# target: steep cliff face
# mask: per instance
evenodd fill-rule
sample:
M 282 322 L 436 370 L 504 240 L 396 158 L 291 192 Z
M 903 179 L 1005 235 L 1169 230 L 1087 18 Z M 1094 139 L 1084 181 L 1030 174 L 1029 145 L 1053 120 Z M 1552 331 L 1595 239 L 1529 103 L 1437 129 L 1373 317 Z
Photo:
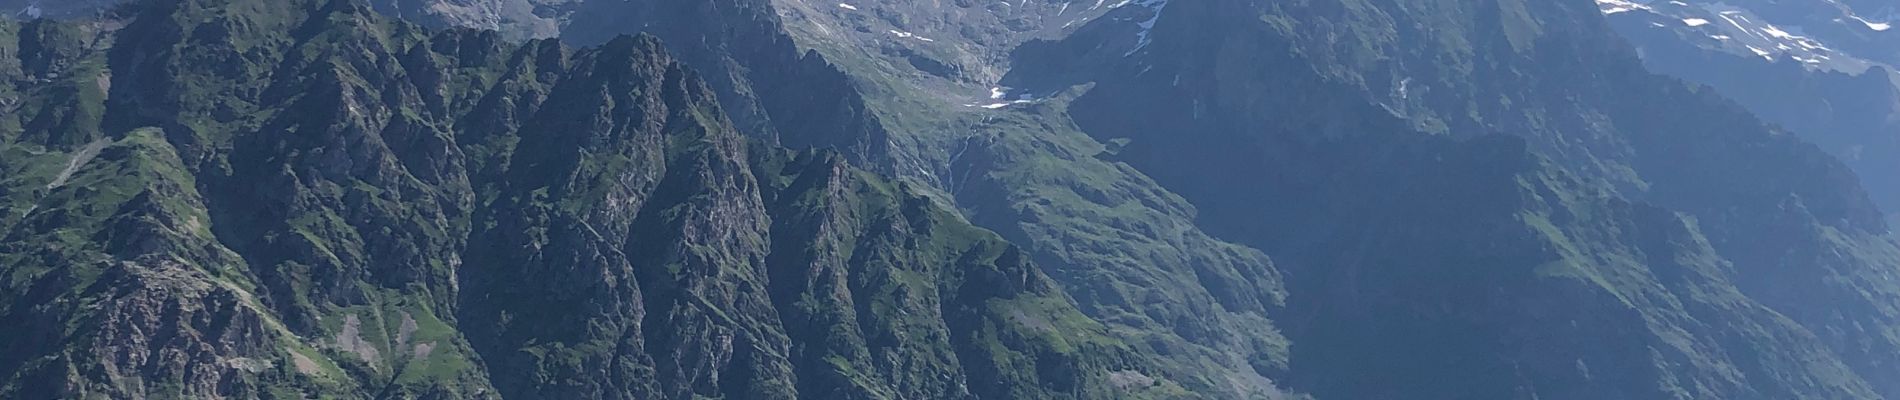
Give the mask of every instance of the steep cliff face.
M 1086 315 L 1020 251 L 905 187 L 856 169 L 836 153 L 787 150 L 740 135 L 703 83 L 650 38 L 619 38 L 579 50 L 546 40 L 515 44 L 492 32 L 427 30 L 381 17 L 357 1 L 206 1 L 140 2 L 119 19 L 88 22 L 1 22 L 0 75 L 5 77 L 4 168 L 4 319 L 15 327 L 0 339 L 8 397 L 214 398 L 393 397 L 474 398 L 1085 398 L 1184 395 L 1179 385 L 1159 376 L 1151 355 L 1130 348 Z

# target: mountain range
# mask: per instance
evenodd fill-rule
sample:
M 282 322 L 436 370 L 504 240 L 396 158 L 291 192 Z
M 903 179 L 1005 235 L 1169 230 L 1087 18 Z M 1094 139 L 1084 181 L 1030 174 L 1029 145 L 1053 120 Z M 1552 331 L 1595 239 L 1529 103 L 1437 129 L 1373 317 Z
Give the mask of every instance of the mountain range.
M 1890 229 L 1900 202 L 1891 43 L 1883 39 L 1893 8 L 1874 1 L 1644 2 L 1613 0 L 956 0 L 130 0 L 125 3 L 0 1 L 0 107 L 0 322 L 0 398 L 1212 399 L 1389 398 L 1689 399 L 1900 398 L 1900 243 Z
M 1900 63 L 1900 31 L 1893 31 L 1891 22 L 1900 17 L 1892 3 L 1847 1 L 1697 2 L 1600 3 L 1615 29 L 1639 49 L 1644 61 L 1652 70 L 1707 86 L 1742 105 L 1762 119 L 1794 133 L 1832 153 L 1861 175 L 1871 196 L 1888 212 L 1900 207 L 1900 180 L 1893 174 L 1900 169 L 1900 122 L 1895 63 Z

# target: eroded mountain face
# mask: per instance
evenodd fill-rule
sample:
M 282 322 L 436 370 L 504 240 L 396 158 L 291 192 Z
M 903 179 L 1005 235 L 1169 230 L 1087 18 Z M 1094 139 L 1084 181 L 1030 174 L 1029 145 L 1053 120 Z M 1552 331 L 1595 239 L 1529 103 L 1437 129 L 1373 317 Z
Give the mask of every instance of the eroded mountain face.
M 1895 398 L 1900 256 L 1881 212 L 1882 186 L 1709 92 L 1651 74 L 1657 48 L 1623 44 L 1631 24 L 1707 29 L 1708 54 L 1818 60 L 1772 67 L 1875 80 L 1882 65 L 1878 2 L 1831 2 L 1795 16 L 1786 2 L 1652 4 L 1577 0 L 1096 1 L 466 0 L 312 1 L 318 12 L 283 17 L 251 0 L 163 1 L 115 24 L 20 23 L 15 44 L 14 122 L 15 188 L 0 193 L 22 217 L 7 222 L 11 276 L 48 277 L 13 286 L 8 318 L 42 328 L 8 339 L 9 350 L 104 339 L 146 344 L 151 326 L 69 316 L 83 304 L 132 303 L 220 317 L 184 330 L 192 338 L 147 357 L 162 375 L 24 352 L 0 365 L 15 376 L 48 376 L 74 369 L 84 393 L 162 397 L 169 390 L 237 396 L 319 390 L 346 395 L 673 398 L 1400 398 Z M 91 164 L 128 157 L 116 181 L 182 188 L 143 198 L 81 192 Z M 73 256 L 24 250 L 44 241 L 124 270 L 52 267 Z M 366 15 L 369 7 L 429 26 L 501 29 L 502 34 L 436 33 Z M 158 263 L 112 246 L 129 241 L 184 261 Z M 1796 129 L 1868 176 L 1844 145 Z M 1765 25 L 1718 26 L 1741 9 Z M 553 36 L 594 49 L 504 39 Z M 15 378 L 16 393 L 62 393 Z M 60 325 L 134 327 L 61 333 Z M 1667 7 L 1702 13 L 1651 21 Z M 173 247 L 131 240 L 151 236 L 194 245 Z M 1795 125 L 1737 95 L 1770 122 Z M 80 285 L 145 289 L 61 292 Z M 1791 29 L 1826 20 L 1841 28 Z M 1797 88 L 1835 96 L 1834 85 Z M 640 31 L 659 42 L 615 38 Z

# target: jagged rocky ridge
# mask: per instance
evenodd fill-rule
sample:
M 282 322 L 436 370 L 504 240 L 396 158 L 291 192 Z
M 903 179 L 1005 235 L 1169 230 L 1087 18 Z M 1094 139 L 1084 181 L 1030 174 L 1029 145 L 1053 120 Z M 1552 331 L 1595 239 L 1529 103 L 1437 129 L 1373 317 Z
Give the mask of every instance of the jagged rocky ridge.
M 169 0 L 138 3 L 105 20 L 0 22 L 0 98 L 5 98 L 0 264 L 5 280 L 0 316 L 11 329 L 0 337 L 1 394 L 25 398 L 304 398 L 309 396 L 416 398 L 1072 398 L 1185 395 L 1178 383 L 1159 377 L 1151 355 L 1128 347 L 1087 316 L 1018 249 L 901 185 L 858 170 L 834 152 L 787 150 L 741 136 L 699 79 L 648 38 L 620 38 L 579 50 L 548 40 L 512 43 L 492 31 L 429 31 L 382 17 L 355 1 Z

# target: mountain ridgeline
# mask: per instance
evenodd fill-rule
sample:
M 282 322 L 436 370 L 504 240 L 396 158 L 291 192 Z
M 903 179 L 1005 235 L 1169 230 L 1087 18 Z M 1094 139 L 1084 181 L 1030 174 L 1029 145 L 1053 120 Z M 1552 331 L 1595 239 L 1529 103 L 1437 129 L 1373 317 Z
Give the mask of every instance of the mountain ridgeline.
M 622 37 L 591 48 L 570 48 L 549 39 L 512 44 L 493 32 L 458 30 L 434 33 L 385 18 L 352 1 L 205 0 L 139 2 L 118 20 L 5 22 L 0 28 L 0 76 L 4 76 L 4 227 L 0 370 L 8 377 L 0 397 L 35 398 L 1008 398 L 1116 397 L 1181 390 L 1147 375 L 1149 362 L 1108 336 L 1018 249 L 901 185 L 852 167 L 834 152 L 780 149 L 740 135 L 702 82 L 649 38 Z
M 1900 399 L 1900 245 L 1891 232 L 1893 184 L 1876 174 L 1896 153 L 1883 146 L 1881 107 L 1848 108 L 1849 99 L 1891 100 L 1881 73 L 1822 75 L 1774 63 L 1775 73 L 1711 75 L 1708 89 L 1661 76 L 1721 53 L 1690 51 L 1647 26 L 1676 6 L 1736 17 L 1734 6 L 1792 15 L 1792 2 L 1650 4 L 1615 0 L 1032 0 L 1015 2 L 727 0 L 130 0 L 122 4 L 0 2 L 16 19 L 0 19 L 0 324 L 0 398 L 1005 399 Z M 1855 54 L 1881 54 L 1876 33 L 1814 29 Z M 1742 88 L 1828 99 L 1827 105 L 1774 113 L 1773 101 Z M 1829 55 L 1785 32 L 1790 57 Z M 1817 9 L 1885 12 L 1853 1 Z
M 1786 2 L 1657 2 L 1636 7 L 1605 6 L 1604 10 L 1616 31 L 1635 45 L 1649 69 L 1708 86 L 1767 120 L 1831 152 L 1861 175 L 1871 196 L 1890 214 L 1889 222 L 1900 221 L 1893 213 L 1900 208 L 1900 180 L 1894 176 L 1900 169 L 1900 85 L 1895 66 L 1900 62 L 1900 31 L 1892 30 L 1893 5 L 1871 2 L 1791 1 Z

